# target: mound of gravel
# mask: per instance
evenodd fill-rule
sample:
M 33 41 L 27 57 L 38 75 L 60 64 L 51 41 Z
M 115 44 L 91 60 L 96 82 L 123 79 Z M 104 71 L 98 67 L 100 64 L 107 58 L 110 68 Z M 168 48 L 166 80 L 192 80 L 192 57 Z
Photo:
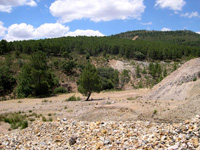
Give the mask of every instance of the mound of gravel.
M 200 58 L 196 58 L 196 59 L 191 60 L 182 65 L 181 67 L 172 73 L 162 81 L 160 83 L 153 87 L 153 89 L 143 97 L 143 99 L 154 100 L 184 100 L 191 99 L 196 96 L 200 94 Z
M 125 149 L 129 150 L 136 149 L 158 149 L 175 150 L 179 149 L 183 150 L 190 149 L 200 149 L 200 129 L 199 131 L 200 123 L 200 117 L 198 114 L 195 118 L 190 121 L 188 120 L 182 123 L 168 124 L 160 124 L 149 122 L 136 121 L 132 122 L 121 122 L 123 121 L 115 122 L 88 122 L 69 120 L 65 118 L 56 122 L 48 122 L 44 123 L 40 122 L 35 122 L 26 129 L 21 131 L 19 133 L 1 134 L 0 132 L 0 149 L 28 149 L 32 150 L 43 149 L 50 149 L 54 150 L 73 149 L 79 150 L 90 149 L 100 149 L 104 150 L 113 149 Z

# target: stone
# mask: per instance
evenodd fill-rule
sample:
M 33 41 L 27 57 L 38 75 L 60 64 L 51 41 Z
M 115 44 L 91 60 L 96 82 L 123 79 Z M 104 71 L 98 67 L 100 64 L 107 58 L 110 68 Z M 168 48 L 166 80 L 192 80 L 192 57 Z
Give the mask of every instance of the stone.
M 105 134 L 108 132 L 106 130 L 102 130 L 102 133 Z
M 191 122 L 189 120 L 185 120 L 185 124 L 189 124 Z
M 97 121 L 98 122 L 77 121 L 69 119 L 65 121 L 65 123 L 63 119 L 59 123 L 58 121 L 50 122 L 32 122 L 26 129 L 13 132 L 6 134 L 0 133 L 0 149 L 67 149 L 132 149 L 163 149 L 174 150 L 179 149 L 183 150 L 190 149 L 199 149 L 200 147 L 199 141 L 200 131 L 200 120 L 198 119 L 186 122 L 188 124 L 182 123 L 175 123 L 169 124 L 138 121 L 128 121 L 124 122 L 120 121 L 107 121 L 103 122 Z
M 101 143 L 97 143 L 96 148 L 96 150 L 102 149 L 101 148 Z
M 115 142 L 118 144 L 121 144 L 121 142 L 119 141 Z
M 0 149 L 3 149 L 5 146 L 4 145 L 0 145 Z
M 71 146 L 75 144 L 76 143 L 76 139 L 78 138 L 75 137 L 71 137 L 69 140 L 69 145 Z
M 111 142 L 108 140 L 106 140 L 106 142 L 105 140 L 103 144 L 106 145 L 110 144 Z
M 99 126 L 101 124 L 98 120 L 98 122 L 96 122 L 96 125 Z
M 60 135 L 56 135 L 54 139 L 55 142 L 61 142 L 63 140 L 61 136 Z
M 186 140 L 189 140 L 190 139 L 190 135 L 188 133 L 185 137 Z
M 187 148 L 187 146 L 184 142 L 180 147 L 181 150 L 186 150 Z
M 195 148 L 196 148 L 200 145 L 199 144 L 198 138 L 192 138 L 192 142 Z

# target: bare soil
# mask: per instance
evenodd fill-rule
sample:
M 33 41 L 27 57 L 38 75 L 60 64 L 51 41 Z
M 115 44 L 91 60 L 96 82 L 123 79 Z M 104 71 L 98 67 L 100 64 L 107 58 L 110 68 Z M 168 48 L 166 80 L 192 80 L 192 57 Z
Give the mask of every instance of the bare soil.
M 65 94 L 46 98 L 19 99 L 4 101 L 0 101 L 0 114 L 8 113 L 13 112 L 24 112 L 28 114 L 32 113 L 41 114 L 47 117 L 51 116 L 55 120 L 59 118 L 73 119 L 77 120 L 86 121 L 132 121 L 137 120 L 159 122 L 166 122 L 170 123 L 175 122 L 181 122 L 185 120 L 189 119 L 195 116 L 200 113 L 200 80 L 199 75 L 200 67 L 200 59 L 195 59 L 188 62 L 161 82 L 161 83 L 155 86 L 152 90 L 148 89 L 130 90 L 109 92 L 93 93 L 91 97 L 91 101 L 85 101 L 85 97 L 78 93 Z M 0 132 L 6 132 L 9 127 L 8 124 L 2 123 L 0 125 Z M 73 95 L 81 98 L 81 101 L 66 101 L 66 99 Z M 194 82 L 194 77 L 197 79 Z
M 183 101 L 165 100 L 166 101 L 158 100 L 140 100 L 136 98 L 141 97 L 149 91 L 148 89 L 142 89 L 138 90 L 118 91 L 115 92 L 93 93 L 91 97 L 91 101 L 85 101 L 85 97 L 82 97 L 79 93 L 65 94 L 47 98 L 22 99 L 18 99 L 0 102 L 0 114 L 8 113 L 13 112 L 24 112 L 28 114 L 32 113 L 41 114 L 48 118 L 49 113 L 54 120 L 58 118 L 63 119 L 63 118 L 70 119 L 85 121 L 122 121 L 143 120 L 143 121 L 147 120 L 159 122 L 175 122 L 185 120 L 186 115 L 184 117 L 177 115 L 179 117 L 173 119 L 168 117 L 167 113 L 176 112 L 177 108 L 185 104 L 185 106 L 188 102 L 187 100 Z M 82 101 L 64 101 L 68 98 L 73 95 L 81 97 Z M 9 128 L 7 124 L 1 123 L 0 126 L 0 132 L 6 132 L 8 128 Z M 156 109 L 157 113 L 153 114 Z

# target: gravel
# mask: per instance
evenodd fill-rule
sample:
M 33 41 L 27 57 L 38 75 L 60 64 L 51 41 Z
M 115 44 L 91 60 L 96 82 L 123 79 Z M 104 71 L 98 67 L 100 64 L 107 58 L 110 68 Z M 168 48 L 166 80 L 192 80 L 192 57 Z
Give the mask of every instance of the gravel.
M 165 124 L 167 123 L 157 123 L 138 121 L 131 121 L 127 122 L 117 121 L 119 122 L 111 121 L 101 121 L 95 122 L 79 121 L 63 119 L 57 119 L 57 121 L 51 122 L 41 122 L 35 121 L 27 128 L 18 132 L 5 134 L 0 133 L 0 149 L 28 149 L 32 150 L 43 149 L 51 149 L 55 150 L 64 149 L 75 149 L 79 150 L 90 149 L 154 149 L 165 149 L 169 150 L 184 149 L 200 149 L 200 117 L 198 114 L 194 119 L 190 120 L 186 120 L 185 122 L 181 123 Z

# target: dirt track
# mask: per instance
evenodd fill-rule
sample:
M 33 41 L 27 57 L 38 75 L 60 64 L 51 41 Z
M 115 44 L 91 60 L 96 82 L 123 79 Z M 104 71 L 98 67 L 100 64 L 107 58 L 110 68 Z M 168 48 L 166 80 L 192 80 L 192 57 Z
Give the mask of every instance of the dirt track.
M 38 114 L 42 114 L 48 117 L 48 113 L 54 114 L 52 119 L 63 118 L 71 118 L 79 120 L 85 120 L 90 121 L 103 120 L 107 121 L 112 120 L 116 120 L 116 121 L 120 120 L 124 121 L 129 120 L 141 120 L 164 121 L 168 121 L 167 118 L 162 118 L 162 115 L 172 110 L 176 110 L 177 107 L 188 102 L 187 100 L 183 101 L 165 100 L 166 101 L 152 100 L 139 100 L 135 98 L 140 97 L 148 92 L 148 89 L 141 89 L 139 90 L 134 90 L 113 92 L 98 93 L 100 94 L 95 93 L 91 95 L 92 100 L 87 102 L 85 101 L 81 94 L 77 93 L 67 94 L 46 98 L 30 99 L 18 99 L 0 102 L 0 112 L 1 114 L 10 112 L 14 112 L 23 111 L 26 113 L 34 112 Z M 65 100 L 72 95 L 79 96 L 83 100 L 74 102 L 66 102 Z M 157 113 L 153 115 L 154 110 L 157 110 Z M 176 119 L 169 121 L 178 121 Z M 182 120 L 181 115 L 179 120 Z

